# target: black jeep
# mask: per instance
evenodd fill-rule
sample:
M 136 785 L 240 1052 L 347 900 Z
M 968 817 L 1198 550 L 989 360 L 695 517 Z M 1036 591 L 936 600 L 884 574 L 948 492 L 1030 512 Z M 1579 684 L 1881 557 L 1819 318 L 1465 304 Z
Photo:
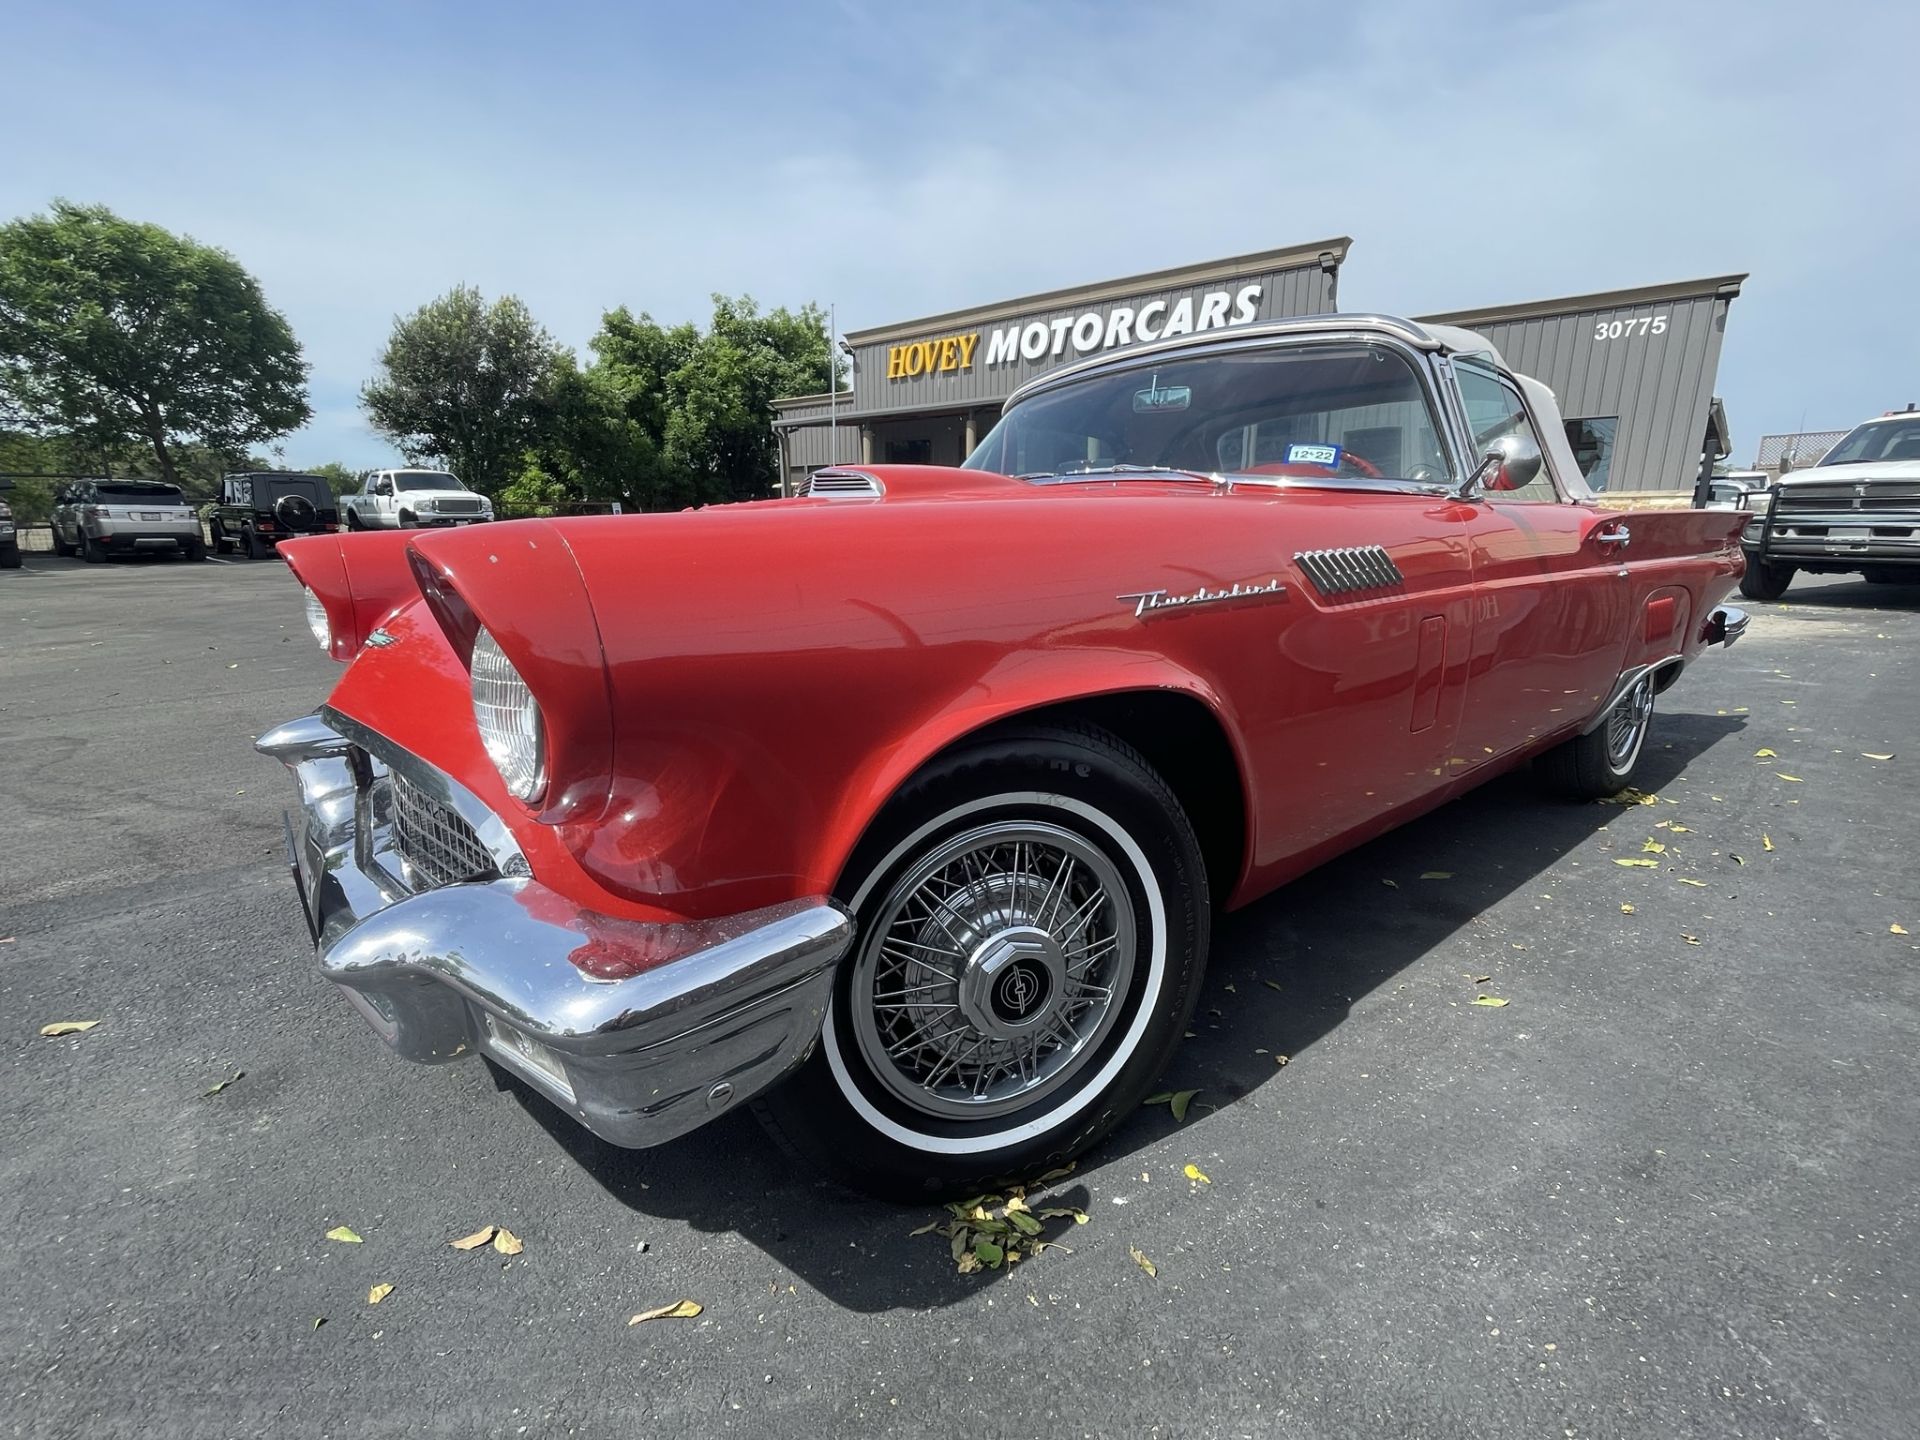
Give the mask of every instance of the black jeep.
M 277 541 L 309 534 L 331 532 L 339 529 L 339 512 L 330 485 L 319 476 L 294 472 L 243 472 L 224 476 L 216 499 L 204 511 L 216 551 L 228 555 L 238 548 L 249 558 L 263 558 L 273 553 Z

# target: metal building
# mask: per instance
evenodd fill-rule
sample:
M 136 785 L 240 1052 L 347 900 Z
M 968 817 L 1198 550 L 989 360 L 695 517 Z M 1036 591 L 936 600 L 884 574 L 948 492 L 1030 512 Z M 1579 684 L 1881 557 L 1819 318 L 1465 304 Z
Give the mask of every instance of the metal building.
M 1352 242 L 1339 238 L 1068 289 L 851 333 L 852 387 L 831 401 L 825 393 L 777 402 L 774 427 L 782 448 L 782 474 L 790 486 L 827 463 L 958 463 L 972 450 L 1016 387 L 1053 365 L 1140 341 L 1336 310 L 1339 272 Z M 1728 307 L 1745 276 L 1737 275 L 1424 317 L 1482 331 L 1515 368 L 1544 382 L 1558 395 L 1575 452 L 1595 489 L 1678 495 L 1693 488 L 1703 464 L 1726 454 L 1725 419 L 1712 393 Z

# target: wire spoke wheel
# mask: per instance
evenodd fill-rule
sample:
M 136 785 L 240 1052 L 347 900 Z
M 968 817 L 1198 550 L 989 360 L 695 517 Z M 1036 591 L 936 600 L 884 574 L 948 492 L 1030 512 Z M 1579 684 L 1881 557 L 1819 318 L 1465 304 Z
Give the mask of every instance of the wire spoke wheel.
M 1067 1086 L 1097 1053 L 1123 1008 L 1135 965 L 1136 919 L 1133 899 L 1117 867 L 1101 849 L 1073 830 L 1037 821 L 1009 820 L 980 826 L 950 837 L 900 873 L 865 932 L 851 978 L 851 1017 L 859 1047 L 873 1074 L 895 1098 L 919 1113 L 949 1120 L 986 1120 L 1017 1110 Z
M 1654 696 L 1651 676 L 1641 678 L 1615 706 L 1608 716 L 1606 724 L 1607 758 L 1614 771 L 1624 771 L 1631 767 L 1644 740 L 1653 709 Z

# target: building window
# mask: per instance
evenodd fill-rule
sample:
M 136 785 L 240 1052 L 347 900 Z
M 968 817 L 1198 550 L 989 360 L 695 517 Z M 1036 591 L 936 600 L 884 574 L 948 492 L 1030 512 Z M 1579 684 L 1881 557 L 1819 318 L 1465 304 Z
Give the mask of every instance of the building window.
M 1619 417 L 1582 418 L 1564 421 L 1566 436 L 1579 468 L 1591 490 L 1597 493 L 1607 491 Z

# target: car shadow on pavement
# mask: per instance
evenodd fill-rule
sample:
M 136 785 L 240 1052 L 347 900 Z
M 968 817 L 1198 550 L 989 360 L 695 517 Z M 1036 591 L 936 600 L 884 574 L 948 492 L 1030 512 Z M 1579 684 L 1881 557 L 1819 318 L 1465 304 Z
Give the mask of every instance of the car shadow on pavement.
M 1572 804 L 1546 796 L 1523 772 L 1503 777 L 1322 867 L 1252 906 L 1217 921 L 1208 977 L 1186 1042 L 1169 1069 L 1168 1087 L 1200 1091 L 1196 1108 L 1222 1108 L 1287 1075 L 1274 1056 L 1298 1057 L 1347 1019 L 1357 1001 L 1388 983 L 1435 947 L 1473 926 L 1497 902 L 1523 888 L 1622 813 L 1618 804 Z M 655 1151 L 631 1151 L 604 1143 L 512 1076 L 493 1066 L 496 1084 L 514 1094 L 557 1143 L 612 1195 L 639 1214 L 679 1218 L 704 1233 L 737 1235 L 765 1251 L 788 1275 L 849 1310 L 868 1313 L 951 1304 L 1026 1268 L 958 1276 L 943 1236 L 908 1232 L 947 1217 L 940 1205 L 898 1206 L 863 1198 L 802 1171 L 745 1113 L 735 1113 Z M 1745 727 L 1744 716 L 1664 715 L 1638 777 L 1644 790 L 1656 791 L 1680 775 L 1694 758 Z M 1082 1160 L 1074 1175 L 1048 1191 L 1048 1205 L 1090 1207 L 1085 1182 L 1178 1127 L 1165 1104 L 1148 1107 Z M 1507 940 L 1489 936 L 1487 954 L 1506 953 Z M 1284 1134 L 1276 1138 L 1276 1165 L 1283 1164 Z M 1444 884 L 1418 878 L 1445 871 Z M 1071 1224 L 1059 1238 L 1074 1245 Z

